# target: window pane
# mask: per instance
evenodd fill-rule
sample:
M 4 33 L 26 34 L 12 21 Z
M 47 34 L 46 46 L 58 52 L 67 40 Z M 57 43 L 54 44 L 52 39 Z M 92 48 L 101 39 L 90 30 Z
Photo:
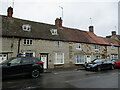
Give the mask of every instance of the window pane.
M 54 63 L 63 63 L 64 58 L 63 55 L 65 54 L 61 53 L 56 53 L 56 62 Z
M 76 64 L 84 63 L 84 55 L 76 55 Z

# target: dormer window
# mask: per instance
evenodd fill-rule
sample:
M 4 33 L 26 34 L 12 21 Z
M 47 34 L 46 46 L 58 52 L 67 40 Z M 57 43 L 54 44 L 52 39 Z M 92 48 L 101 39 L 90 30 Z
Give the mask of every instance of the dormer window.
M 23 24 L 25 25 L 22 25 L 22 29 L 25 31 L 31 31 L 31 25 L 27 24 Z
M 114 49 L 115 48 L 114 43 L 111 43 L 111 49 Z
M 51 29 L 50 31 L 52 35 L 58 35 L 57 30 L 58 29 Z

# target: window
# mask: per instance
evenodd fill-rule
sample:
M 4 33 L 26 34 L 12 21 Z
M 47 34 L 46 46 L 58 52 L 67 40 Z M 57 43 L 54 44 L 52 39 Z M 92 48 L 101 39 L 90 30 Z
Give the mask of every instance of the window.
M 58 35 L 57 30 L 58 29 L 51 29 L 50 31 L 52 35 Z
M 118 59 L 118 55 L 117 54 L 113 54 L 112 57 L 112 59 Z
M 32 40 L 30 39 L 24 39 L 24 44 L 28 45 L 32 45 Z
M 24 52 L 23 54 L 24 56 L 35 57 L 35 52 Z
M 60 47 L 61 45 L 62 47 L 62 42 L 61 41 L 57 41 L 56 44 L 56 46 Z
M 111 49 L 114 49 L 115 48 L 114 43 L 111 43 Z
M 31 25 L 27 24 L 23 24 L 25 25 L 22 25 L 22 29 L 25 31 L 31 31 Z
M 75 56 L 75 64 L 83 64 L 84 62 L 84 55 L 79 55 L 79 54 Z
M 60 53 L 55 53 L 55 60 L 54 64 L 64 64 L 64 53 L 62 53 L 58 52 Z
M 80 43 L 76 43 L 76 49 L 82 50 L 81 49 L 81 44 Z
M 30 57 L 25 58 L 27 57 L 23 57 L 22 60 L 23 63 L 29 63 L 33 62 L 34 59 Z
M 100 59 L 101 57 L 101 55 L 94 55 L 95 60 L 96 59 Z
M 98 50 L 99 49 L 99 45 L 95 45 L 95 50 Z
M 21 58 L 16 58 L 12 59 L 9 63 L 14 64 L 19 64 L 21 62 Z

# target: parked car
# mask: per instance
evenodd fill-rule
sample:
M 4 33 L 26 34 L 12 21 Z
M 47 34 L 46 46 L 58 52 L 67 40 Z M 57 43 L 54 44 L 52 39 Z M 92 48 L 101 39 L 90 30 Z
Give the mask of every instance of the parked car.
M 114 63 L 116 68 L 120 67 L 120 59 L 112 59 L 112 60 Z
M 1 64 L 0 62 L 0 68 L 2 68 L 2 77 L 4 78 L 8 76 L 13 76 L 24 75 L 28 75 L 34 78 L 36 78 L 40 76 L 40 73 L 44 72 L 43 71 L 43 62 L 39 59 L 35 57 L 15 57 L 11 58 L 2 62 Z
M 95 59 L 97 60 L 93 60 L 91 63 L 87 63 L 85 66 L 85 69 L 88 70 L 95 70 L 100 71 L 104 69 L 114 69 L 114 63 L 112 61 L 105 59 Z

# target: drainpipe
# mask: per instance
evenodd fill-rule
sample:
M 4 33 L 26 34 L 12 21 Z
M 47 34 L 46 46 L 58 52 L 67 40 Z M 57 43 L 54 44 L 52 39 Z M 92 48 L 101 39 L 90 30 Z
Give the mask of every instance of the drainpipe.
M 19 55 L 20 51 L 20 44 L 21 38 L 19 38 L 18 43 L 18 50 L 17 55 Z

